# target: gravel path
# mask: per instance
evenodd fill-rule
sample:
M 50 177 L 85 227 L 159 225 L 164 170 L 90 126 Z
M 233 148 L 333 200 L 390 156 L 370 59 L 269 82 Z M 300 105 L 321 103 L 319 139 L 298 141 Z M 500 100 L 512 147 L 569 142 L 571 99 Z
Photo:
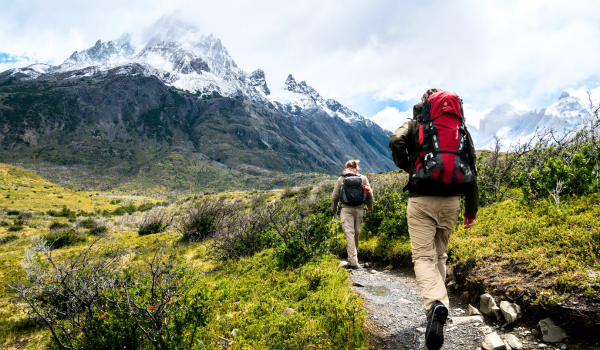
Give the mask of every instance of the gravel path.
M 412 269 L 390 271 L 379 269 L 364 268 L 359 270 L 352 271 L 350 278 L 354 291 L 364 296 L 364 307 L 368 314 L 369 327 L 373 336 L 374 349 L 425 349 L 424 337 L 426 318 L 421 306 L 421 299 Z M 480 345 L 483 338 L 483 332 L 479 329 L 482 324 L 466 324 L 456 325 L 446 324 L 445 343 L 442 349 L 477 349 Z M 466 305 L 455 305 L 451 298 L 450 316 L 465 316 Z
M 421 306 L 421 299 L 412 268 L 393 270 L 378 268 L 364 268 L 350 272 L 350 280 L 353 290 L 363 296 L 364 300 L 363 305 L 368 314 L 368 327 L 371 333 L 374 349 L 426 349 L 424 338 L 426 323 L 426 318 Z M 568 346 L 563 343 L 553 343 L 545 344 L 531 331 L 536 332 L 532 325 L 517 324 L 516 328 L 502 328 L 501 324 L 486 317 L 485 323 L 453 324 L 449 319 L 445 328 L 445 335 L 444 350 L 455 349 L 459 350 L 480 349 L 485 334 L 496 332 L 500 334 L 514 334 L 523 344 L 523 349 L 591 349 L 600 350 L 593 345 L 580 343 L 573 339 L 567 340 Z M 450 294 L 449 317 L 468 316 L 468 304 L 462 304 L 460 299 Z

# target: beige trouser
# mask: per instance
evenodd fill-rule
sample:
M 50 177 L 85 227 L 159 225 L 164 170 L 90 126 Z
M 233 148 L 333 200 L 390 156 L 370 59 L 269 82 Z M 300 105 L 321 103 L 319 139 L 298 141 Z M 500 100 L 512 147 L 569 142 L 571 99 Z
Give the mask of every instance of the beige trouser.
M 364 209 L 361 207 L 359 208 L 342 208 L 340 216 L 343 230 L 347 243 L 348 260 L 351 265 L 358 266 L 357 252 L 360 229 L 361 221 L 362 223 Z
M 427 312 L 435 301 L 439 301 L 449 308 L 449 300 L 445 285 L 447 256 L 446 251 L 450 235 L 457 220 L 460 210 L 460 201 L 458 196 L 446 197 L 425 196 L 423 197 L 409 198 L 407 210 L 407 214 L 410 238 L 411 238 L 412 256 L 416 278 L 419 286 L 425 312 Z

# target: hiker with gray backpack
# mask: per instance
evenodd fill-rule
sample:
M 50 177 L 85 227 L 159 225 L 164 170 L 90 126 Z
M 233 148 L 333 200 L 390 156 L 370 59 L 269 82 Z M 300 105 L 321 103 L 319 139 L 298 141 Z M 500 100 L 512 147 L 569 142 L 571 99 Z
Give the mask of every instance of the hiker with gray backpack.
M 347 268 L 355 270 L 359 268 L 357 254 L 360 227 L 363 220 L 364 209 L 365 203 L 368 211 L 373 209 L 373 195 L 367 177 L 358 173 L 359 168 L 358 166 L 359 160 L 350 160 L 346 163 L 346 167 L 342 172 L 341 176 L 337 180 L 332 195 L 332 209 L 334 214 L 337 214 L 339 205 L 341 209 L 340 217 L 343 229 L 347 242 L 347 249 L 349 265 Z
M 446 272 L 447 248 L 450 236 L 461 211 L 460 195 L 465 195 L 464 225 L 466 230 L 475 223 L 479 200 L 474 145 L 466 126 L 461 100 L 455 93 L 438 89 L 430 89 L 422 96 L 422 101 L 413 107 L 413 120 L 406 122 L 391 135 L 389 144 L 395 164 L 409 174 L 408 183 L 404 189 L 409 191 L 409 198 L 407 208 L 407 217 L 415 274 L 422 299 L 427 321 L 425 336 L 426 345 L 429 350 L 437 350 L 442 347 L 444 340 L 443 329 L 448 316 L 449 300 L 445 284 Z

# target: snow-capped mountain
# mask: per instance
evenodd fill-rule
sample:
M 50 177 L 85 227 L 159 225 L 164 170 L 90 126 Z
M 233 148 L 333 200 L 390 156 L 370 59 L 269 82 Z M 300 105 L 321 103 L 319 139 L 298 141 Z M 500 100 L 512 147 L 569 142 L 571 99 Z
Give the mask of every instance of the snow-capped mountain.
M 504 151 L 512 145 L 530 140 L 538 129 L 552 129 L 560 133 L 572 130 L 580 125 L 591 115 L 588 107 L 581 103 L 579 98 L 563 91 L 558 100 L 548 107 L 539 111 L 534 110 L 530 111 L 519 110 L 510 104 L 503 104 L 496 107 L 481 119 L 478 129 L 470 128 L 477 149 L 492 149 L 495 145 L 495 137 L 500 138 Z
M 298 116 L 320 112 L 331 117 L 338 117 L 348 123 L 360 123 L 371 126 L 372 122 L 334 100 L 324 98 L 317 92 L 303 81 L 298 84 L 290 74 L 281 88 L 269 88 L 264 72 L 259 69 L 250 74 L 239 68 L 219 39 L 211 35 L 201 35 L 198 28 L 169 18 L 160 20 L 144 32 L 150 38 L 144 48 L 137 52 L 131 41 L 131 36 L 126 34 L 114 41 L 103 42 L 99 40 L 90 48 L 73 54 L 59 66 L 45 66 L 35 65 L 25 68 L 13 70 L 12 74 L 20 74 L 22 80 L 38 78 L 42 74 L 47 74 L 71 72 L 68 78 L 107 73 L 111 69 L 120 68 L 120 72 L 125 75 L 142 70 L 144 76 L 154 76 L 170 86 L 202 95 L 217 93 L 221 96 L 228 97 L 243 96 L 265 105 L 272 104 L 281 112 Z
M 360 159 L 365 171 L 388 171 L 395 168 L 387 144 L 391 133 L 334 100 L 325 98 L 303 81 L 298 83 L 291 75 L 280 84 L 267 82 L 264 71 L 257 69 L 249 73 L 238 67 L 220 40 L 212 35 L 202 35 L 197 28 L 167 18 L 159 21 L 144 32 L 142 41 L 135 41 L 128 34 L 109 42 L 97 41 L 94 46 L 74 53 L 58 66 L 38 64 L 27 67 L 0 72 L 0 154 L 0 161 L 26 163 L 33 167 L 58 165 L 47 150 L 59 147 L 64 158 L 72 159 L 73 175 L 80 171 L 78 160 L 84 160 L 99 173 L 109 172 L 117 179 L 127 180 L 132 171 L 153 172 L 155 162 L 148 159 L 178 159 L 182 153 L 186 159 L 208 160 L 233 171 L 250 170 L 263 174 L 271 172 L 308 172 L 337 173 L 348 159 Z M 186 163 L 172 163 L 173 176 L 189 176 L 180 171 Z M 218 176 L 219 170 L 208 176 Z

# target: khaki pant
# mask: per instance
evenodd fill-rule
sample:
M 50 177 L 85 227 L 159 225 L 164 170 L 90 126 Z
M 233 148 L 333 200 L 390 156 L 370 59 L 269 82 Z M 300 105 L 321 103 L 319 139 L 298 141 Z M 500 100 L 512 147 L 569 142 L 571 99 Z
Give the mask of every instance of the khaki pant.
M 347 243 L 348 260 L 351 265 L 358 266 L 357 252 L 360 229 L 360 227 L 363 217 L 364 209 L 362 208 L 342 208 L 340 216 L 343 230 Z
M 425 196 L 425 197 L 408 198 L 407 215 L 412 251 L 412 257 L 417 282 L 419 286 L 425 312 L 427 312 L 435 301 L 439 301 L 449 308 L 449 300 L 445 285 L 447 256 L 446 251 L 450 235 L 457 220 L 460 210 L 460 201 L 458 196 L 446 197 Z

